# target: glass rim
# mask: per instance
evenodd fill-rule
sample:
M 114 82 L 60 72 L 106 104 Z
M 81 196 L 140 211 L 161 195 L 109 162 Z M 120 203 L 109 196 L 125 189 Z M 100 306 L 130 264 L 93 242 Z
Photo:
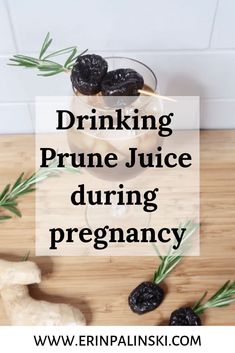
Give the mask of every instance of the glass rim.
M 104 57 L 104 59 L 124 59 L 132 61 L 137 63 L 140 64 L 140 65 L 145 67 L 152 75 L 154 79 L 155 85 L 155 87 L 153 89 L 155 93 L 157 88 L 158 82 L 157 78 L 153 70 L 147 65 L 139 60 L 133 58 L 122 56 L 106 56 L 108 57 Z
M 154 92 L 156 92 L 157 86 L 158 83 L 157 78 L 153 70 L 145 64 L 142 62 L 136 59 L 131 58 L 123 56 L 106 56 L 108 57 L 104 57 L 104 59 L 124 59 L 135 62 L 144 67 L 150 72 L 153 77 L 155 85 L 154 90 Z M 86 130 L 83 130 L 78 132 L 91 136 L 96 139 L 103 140 L 109 140 L 114 138 L 97 136 Z M 138 137 L 148 133 L 150 131 L 148 130 L 144 131 L 143 131 L 139 134 L 135 136 L 124 136 L 120 137 L 120 135 L 117 139 L 121 140 L 134 139 L 138 138 Z M 152 97 L 148 97 L 148 98 L 150 101 Z M 79 97 L 77 96 L 75 95 L 75 97 Z

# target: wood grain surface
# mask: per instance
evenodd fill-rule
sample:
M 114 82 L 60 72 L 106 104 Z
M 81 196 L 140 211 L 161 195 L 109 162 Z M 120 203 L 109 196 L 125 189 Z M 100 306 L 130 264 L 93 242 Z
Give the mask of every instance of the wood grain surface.
M 21 198 L 19 205 L 23 215 L 21 219 L 16 218 L 1 223 L 0 234 L 0 257 L 17 260 L 29 250 L 33 261 L 37 262 L 43 272 L 43 282 L 39 285 L 30 285 L 30 291 L 33 297 L 46 299 L 55 302 L 63 301 L 79 306 L 86 316 L 89 325 L 165 325 L 172 310 L 182 305 L 188 305 L 198 299 L 206 289 L 211 294 L 228 279 L 235 279 L 235 131 L 201 131 L 201 257 L 186 257 L 164 282 L 167 292 L 166 298 L 160 308 L 143 316 L 139 316 L 131 312 L 127 304 L 127 298 L 130 291 L 142 281 L 150 279 L 159 259 L 148 257 L 34 257 L 34 195 L 30 194 Z M 34 136 L 26 135 L 22 136 L 0 136 L 0 187 L 15 180 L 22 171 L 29 172 L 33 171 L 34 165 Z M 235 304 L 228 307 L 210 310 L 202 316 L 204 325 L 235 325 Z M 7 325 L 8 321 L 0 300 L 0 325 Z

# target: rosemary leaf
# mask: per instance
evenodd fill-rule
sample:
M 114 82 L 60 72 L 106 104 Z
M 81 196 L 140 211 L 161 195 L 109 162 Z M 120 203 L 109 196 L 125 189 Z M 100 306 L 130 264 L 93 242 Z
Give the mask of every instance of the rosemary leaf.
M 49 54 L 42 59 L 44 60 L 48 60 L 49 58 L 58 56 L 63 55 L 69 53 L 71 53 L 71 51 L 76 53 L 77 51 L 76 47 L 72 46 L 74 47 L 70 47 L 63 49 L 59 50 Z
M 47 77 L 56 75 L 65 71 L 64 69 L 58 69 L 58 70 L 47 72 L 49 73 L 42 74 L 38 74 L 38 76 Z
M 21 261 L 24 262 L 29 260 L 30 252 L 29 250 L 23 257 L 22 255 Z
M 205 302 L 203 303 L 204 298 L 205 300 L 206 293 L 193 307 L 193 309 L 195 313 L 200 314 L 204 313 L 206 309 L 217 307 L 223 307 L 235 302 L 235 282 L 227 281 L 220 289 Z
M 181 260 L 183 255 L 188 248 L 189 247 L 189 243 L 187 241 L 194 233 L 198 228 L 200 226 L 192 221 L 187 221 L 182 227 L 180 223 L 179 229 L 181 229 L 185 228 L 186 230 L 184 234 L 183 240 L 182 240 L 180 249 L 179 249 L 175 251 L 173 248 L 174 244 L 173 246 L 169 248 L 168 254 L 165 256 L 161 256 L 160 252 L 157 250 L 158 255 L 161 261 L 161 262 L 158 268 L 154 274 L 153 281 L 157 284 L 158 284 L 163 281 L 165 277 L 169 274 Z
M 57 158 L 47 167 L 49 168 L 40 169 L 35 173 L 26 178 L 24 173 L 21 173 L 20 175 L 12 186 L 9 184 L 5 186 L 3 190 L 0 194 L 0 222 L 11 218 L 11 214 L 15 215 L 18 217 L 22 216 L 20 211 L 17 206 L 18 206 L 17 201 L 18 197 L 22 196 L 35 191 L 35 184 L 36 184 L 52 176 L 57 176 L 62 172 L 56 167 L 57 163 Z M 79 170 L 68 165 L 64 169 L 69 172 L 76 173 L 80 172 Z
M 195 312 L 199 306 L 200 307 L 201 304 L 207 295 L 207 290 L 202 296 L 194 305 L 192 308 Z
M 72 52 L 66 61 L 64 65 L 65 67 L 69 67 L 67 66 L 70 65 L 76 58 L 77 51 L 75 47 Z
M 3 221 L 11 219 L 12 217 L 8 215 L 0 215 L 0 221 Z
M 77 57 L 83 55 L 87 50 L 84 51 L 80 54 L 77 53 L 77 47 L 75 46 L 70 47 L 55 51 L 48 54 L 47 52 L 53 40 L 50 37 L 50 33 L 47 34 L 44 40 L 41 48 L 39 52 L 39 57 L 37 58 L 32 57 L 19 54 L 15 55 L 9 59 L 10 61 L 9 65 L 14 66 L 18 66 L 26 68 L 36 68 L 39 72 L 38 76 L 44 76 L 44 77 L 56 75 L 63 72 L 69 72 L 72 68 Z M 65 55 L 68 54 L 68 56 L 64 63 L 64 64 L 52 61 L 49 59 L 56 57 Z
M 21 173 L 20 175 L 14 184 L 13 183 L 12 189 L 14 189 L 20 185 L 22 181 L 24 174 L 25 173 Z
M 2 192 L 0 196 L 0 201 L 2 201 L 7 193 L 8 193 L 10 188 L 10 184 L 6 185 Z
M 42 59 L 43 56 L 50 45 L 52 41 L 52 39 L 50 39 L 50 33 L 48 32 L 46 36 L 42 45 L 42 47 L 40 51 L 39 58 L 40 59 Z
M 19 217 L 20 217 L 22 216 L 20 211 L 14 206 L 10 206 L 6 204 L 5 204 L 1 207 L 4 207 L 4 209 L 14 214 Z

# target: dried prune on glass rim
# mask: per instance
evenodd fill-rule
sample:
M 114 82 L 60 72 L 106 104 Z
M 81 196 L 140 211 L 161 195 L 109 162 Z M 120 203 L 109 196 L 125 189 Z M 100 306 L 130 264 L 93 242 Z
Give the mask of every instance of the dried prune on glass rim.
M 104 96 L 138 96 L 139 94 L 138 90 L 143 88 L 144 83 L 144 79 L 139 73 L 134 70 L 129 68 L 119 69 L 108 72 L 104 77 L 101 83 L 101 91 Z
M 162 288 L 157 284 L 153 282 L 148 281 L 144 282 L 143 282 L 136 287 L 130 294 L 128 298 L 128 302 L 130 307 L 132 311 L 139 314 L 143 314 L 153 310 L 157 308 L 161 303 L 163 300 L 164 296 L 164 292 Z
M 85 95 L 92 95 L 100 92 L 101 88 L 101 82 L 103 78 L 107 72 L 108 68 L 108 64 L 106 60 L 100 56 L 95 54 L 89 54 L 85 55 L 78 56 L 78 57 L 72 69 L 71 76 L 71 80 L 73 88 L 81 93 Z
M 192 308 L 188 307 L 183 307 L 185 308 L 180 308 L 172 312 L 170 319 L 169 325 L 172 326 L 200 326 L 201 324 L 201 320 L 199 316 L 194 312 Z

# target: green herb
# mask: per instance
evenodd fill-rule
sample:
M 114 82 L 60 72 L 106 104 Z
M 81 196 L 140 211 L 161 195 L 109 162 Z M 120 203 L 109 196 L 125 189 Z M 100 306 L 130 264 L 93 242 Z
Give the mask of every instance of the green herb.
M 167 255 L 162 257 L 157 247 L 155 247 L 155 249 L 161 261 L 161 263 L 154 275 L 153 280 L 156 284 L 158 284 L 164 280 L 165 278 L 174 268 L 181 260 L 182 258 L 184 253 L 185 253 L 189 246 L 189 242 L 187 240 L 192 236 L 194 232 L 198 229 L 199 225 L 194 223 L 193 221 L 189 221 L 184 224 L 185 225 L 180 225 L 179 228 L 180 229 L 186 228 L 180 248 L 178 250 L 174 250 L 173 248 L 174 244 L 170 247 Z
M 87 50 L 83 51 L 82 53 L 78 54 L 77 48 L 76 46 L 70 47 L 53 52 L 49 54 L 47 52 L 52 42 L 52 38 L 50 38 L 50 33 L 47 34 L 41 48 L 38 58 L 22 55 L 15 55 L 10 59 L 11 63 L 8 64 L 14 66 L 19 66 L 23 67 L 28 68 L 38 69 L 40 73 L 39 76 L 52 76 L 63 72 L 67 72 L 71 70 L 78 56 L 83 55 Z M 60 56 L 67 54 L 69 55 L 63 65 L 50 59 Z
M 10 184 L 6 185 L 2 192 L 0 194 L 0 211 L 7 211 L 7 215 L 6 213 L 0 214 L 0 221 L 6 220 L 12 218 L 11 213 L 21 218 L 21 212 L 19 211 L 17 201 L 18 197 L 35 191 L 35 184 L 40 182 L 48 178 L 48 177 L 55 176 L 59 175 L 61 171 L 57 167 L 58 160 L 54 159 L 50 165 L 46 168 L 39 169 L 37 172 L 26 178 L 23 172 L 21 175 L 20 175 L 12 186 Z M 68 165 L 64 169 L 70 172 L 80 172 L 79 170 Z
M 193 309 L 195 313 L 200 314 L 204 313 L 204 311 L 210 308 L 227 306 L 232 303 L 235 302 L 235 282 L 227 281 L 215 294 L 204 303 L 203 302 L 207 294 L 207 291 L 198 302 L 196 302 L 192 309 Z
M 29 260 L 30 252 L 29 250 L 23 257 L 22 255 L 21 261 L 24 262 Z

